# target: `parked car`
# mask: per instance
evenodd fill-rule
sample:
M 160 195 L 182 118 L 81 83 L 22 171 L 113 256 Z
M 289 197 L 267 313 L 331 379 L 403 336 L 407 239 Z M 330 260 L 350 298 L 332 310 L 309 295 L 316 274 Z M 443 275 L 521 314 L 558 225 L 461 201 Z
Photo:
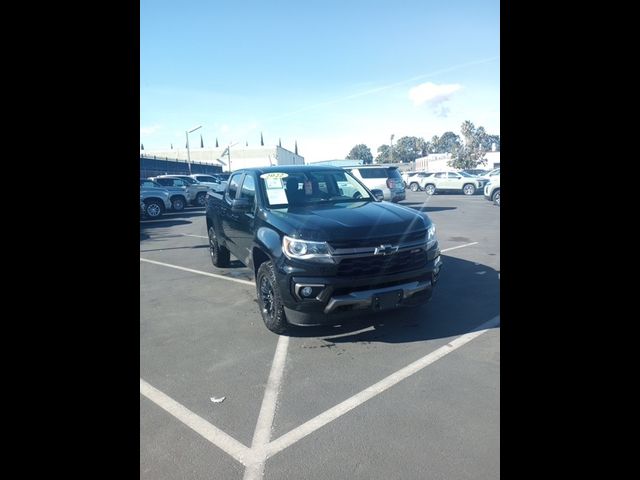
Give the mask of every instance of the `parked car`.
M 406 184 L 411 191 L 415 192 L 421 190 L 423 190 L 427 180 L 426 179 L 433 175 L 433 173 L 425 172 L 416 172 L 408 177 Z
M 474 195 L 478 190 L 482 191 L 485 181 L 467 174 L 463 175 L 458 172 L 437 172 L 426 179 L 424 189 L 427 195 L 432 195 L 439 191 L 456 191 L 464 193 L 466 195 Z
M 206 216 L 211 262 L 218 268 L 228 267 L 231 254 L 249 268 L 255 279 L 258 304 L 265 326 L 274 333 L 285 333 L 290 326 L 330 325 L 374 312 L 421 304 L 429 301 L 439 277 L 442 262 L 434 225 L 426 214 L 403 206 L 380 201 L 383 195 L 380 189 L 369 191 L 355 175 L 338 167 L 306 165 L 241 169 L 232 174 L 223 193 L 210 191 L 207 195 Z M 345 193 L 344 183 L 360 195 Z
M 384 200 L 395 202 L 405 200 L 406 194 L 403 180 L 396 166 L 376 165 L 361 165 L 357 166 L 349 166 L 341 167 L 345 170 L 350 172 L 370 190 L 377 189 L 383 190 Z
M 488 200 L 493 201 L 495 205 L 500 206 L 500 175 L 494 175 L 490 181 L 485 185 L 484 190 L 484 197 Z
M 149 178 L 147 179 L 140 179 L 140 189 L 158 189 L 167 191 L 170 195 L 171 207 L 169 207 L 175 211 L 182 211 L 189 200 L 186 184 L 181 181 L 175 182 L 171 181 L 163 182 L 167 185 L 163 185 Z
M 144 216 L 151 218 L 158 218 L 162 216 L 162 214 L 172 206 L 169 192 L 165 190 L 156 188 L 152 189 L 147 189 L 141 188 L 140 195 L 142 202 L 144 202 Z
M 466 169 L 462 171 L 471 175 L 482 176 L 489 172 L 489 170 L 483 169 Z
M 206 185 L 202 184 L 188 175 L 160 175 L 162 176 L 152 177 L 152 179 L 163 185 L 173 184 L 175 179 L 182 179 L 185 183 L 186 189 L 188 196 L 188 200 L 192 205 L 199 206 L 204 206 L 206 193 L 210 188 Z
M 413 175 L 419 172 L 416 171 L 405 171 L 401 173 L 401 177 L 404 183 L 405 187 L 405 189 L 408 185 L 408 178 Z
M 217 174 L 213 175 L 203 174 L 195 174 L 189 176 L 201 183 L 200 184 L 208 186 L 211 189 L 215 191 L 223 191 L 224 189 L 222 183 L 226 180 Z
M 500 168 L 496 168 L 483 175 L 485 177 L 491 179 L 491 177 L 499 176 L 500 174 Z

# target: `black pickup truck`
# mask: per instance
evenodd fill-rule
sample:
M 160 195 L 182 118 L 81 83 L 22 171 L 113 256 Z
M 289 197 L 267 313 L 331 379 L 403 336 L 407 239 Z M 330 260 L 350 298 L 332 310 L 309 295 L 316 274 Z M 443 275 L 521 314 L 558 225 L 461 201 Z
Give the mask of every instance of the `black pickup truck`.
M 442 263 L 434 225 L 427 216 L 407 207 L 382 201 L 382 191 L 368 189 L 348 171 L 335 167 L 306 165 L 252 168 L 235 171 L 231 176 L 224 192 L 208 192 L 206 200 L 206 219 L 212 264 L 217 267 L 228 267 L 231 253 L 255 274 L 258 301 L 265 325 L 273 332 L 284 333 L 289 325 L 321 325 L 342 323 L 346 319 L 368 312 L 420 304 L 430 300 Z

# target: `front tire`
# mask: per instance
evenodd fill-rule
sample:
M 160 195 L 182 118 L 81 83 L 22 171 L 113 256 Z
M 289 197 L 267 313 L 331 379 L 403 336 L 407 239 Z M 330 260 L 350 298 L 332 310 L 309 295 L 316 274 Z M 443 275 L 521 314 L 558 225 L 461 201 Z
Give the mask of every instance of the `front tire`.
M 213 265 L 220 268 L 228 267 L 230 262 L 230 254 L 229 250 L 225 247 L 220 246 L 218 242 L 214 227 L 212 226 L 208 229 L 209 243 L 209 251 L 211 260 Z
M 145 212 L 147 217 L 154 219 L 161 217 L 164 210 L 164 205 L 160 201 L 156 200 L 145 200 Z
M 495 205 L 500 206 L 500 191 L 499 189 L 493 193 L 493 201 Z
M 414 182 L 413 181 L 410 185 L 410 190 L 413 192 L 415 192 L 419 190 L 420 189 L 418 183 Z
M 470 184 L 467 184 L 463 186 L 463 193 L 466 195 L 471 195 L 475 194 L 476 188 L 474 185 Z
M 436 188 L 433 184 L 429 184 L 425 186 L 425 193 L 430 196 L 435 194 L 436 190 Z
M 266 327 L 271 331 L 278 334 L 282 334 L 288 329 L 289 325 L 286 319 L 281 295 L 278 287 L 273 264 L 270 260 L 260 264 L 256 279 L 256 285 L 258 302 L 261 314 Z
M 196 196 L 195 203 L 196 205 L 201 207 L 205 206 L 206 200 L 206 192 L 199 192 Z

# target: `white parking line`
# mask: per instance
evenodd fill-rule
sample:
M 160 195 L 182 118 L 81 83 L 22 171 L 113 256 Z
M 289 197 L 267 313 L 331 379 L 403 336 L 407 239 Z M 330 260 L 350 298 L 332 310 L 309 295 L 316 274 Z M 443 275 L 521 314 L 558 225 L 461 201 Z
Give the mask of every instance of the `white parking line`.
M 244 465 L 246 465 L 253 456 L 250 449 L 188 409 L 148 383 L 140 377 L 140 393 L 157 405 L 179 420 L 206 439 Z
M 490 328 L 499 325 L 499 316 L 497 316 L 477 327 L 471 332 L 464 334 L 445 345 L 387 377 L 379 382 L 344 401 L 287 433 L 267 445 L 266 450 L 266 457 L 268 458 L 290 446 L 320 428 L 381 393 L 441 358 L 486 332 Z
M 197 270 L 183 267 L 175 265 L 165 263 L 151 260 L 140 257 L 140 261 L 167 267 L 185 271 L 193 273 L 207 276 L 211 277 L 230 281 L 244 284 L 248 285 L 255 286 L 255 283 L 247 280 L 232 278 L 225 276 Z
M 247 466 L 243 480 L 257 480 L 262 478 L 264 473 L 264 468 L 267 456 L 264 453 L 264 447 L 270 442 L 271 431 L 275 414 L 278 395 L 283 376 L 285 361 L 290 337 L 281 335 L 277 345 L 261 408 L 254 433 L 251 449 L 255 453 L 257 457 L 255 462 Z
M 207 238 L 209 237 L 200 235 L 184 234 L 180 234 L 178 235 L 185 236 L 200 238 L 209 239 Z
M 473 245 L 478 244 L 478 242 L 473 242 L 471 243 L 470 243 L 462 245 L 449 248 L 441 250 L 441 253 L 457 249 L 462 248 Z
M 243 480 L 259 480 L 263 478 L 266 460 L 327 424 L 388 389 L 486 332 L 490 328 L 499 325 L 499 315 L 473 329 L 373 385 L 269 443 L 279 388 L 281 384 L 289 337 L 280 336 L 269 377 L 251 448 L 247 447 L 140 378 L 140 393 L 235 459 L 246 467 Z

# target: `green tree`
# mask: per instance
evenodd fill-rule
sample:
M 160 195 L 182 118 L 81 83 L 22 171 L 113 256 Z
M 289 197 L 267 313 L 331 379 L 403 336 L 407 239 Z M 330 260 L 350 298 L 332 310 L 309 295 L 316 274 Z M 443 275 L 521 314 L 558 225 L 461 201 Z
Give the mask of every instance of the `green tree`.
M 376 163 L 390 163 L 390 146 L 385 144 L 378 147 L 377 152 L 378 154 L 375 160 Z
M 432 139 L 432 150 L 430 150 L 430 153 L 452 153 L 454 149 L 459 148 L 461 144 L 460 141 L 460 137 L 451 131 L 446 131 L 441 137 L 435 136 Z
M 396 144 L 393 149 L 393 156 L 395 161 L 403 163 L 408 163 L 413 161 L 417 158 L 427 155 L 427 144 L 422 137 L 405 136 L 398 139 Z
M 476 128 L 473 123 L 467 120 L 461 126 L 461 132 L 464 139 L 464 145 L 457 146 L 452 153 L 452 158 L 447 164 L 453 168 L 460 169 L 467 169 L 476 168 L 477 166 L 486 164 L 484 157 L 486 150 L 484 147 L 487 142 L 487 135 L 483 126 Z
M 364 144 L 359 144 L 354 146 L 346 157 L 348 159 L 358 159 L 363 161 L 363 164 L 371 164 L 373 161 L 373 157 L 369 147 Z

